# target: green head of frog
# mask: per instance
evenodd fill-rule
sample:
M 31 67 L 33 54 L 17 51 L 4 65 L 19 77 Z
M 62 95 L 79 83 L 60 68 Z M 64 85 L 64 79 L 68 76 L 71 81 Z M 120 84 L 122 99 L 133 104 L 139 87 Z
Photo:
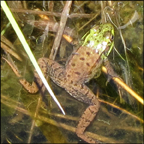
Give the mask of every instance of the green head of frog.
M 111 51 L 114 45 L 113 36 L 114 38 L 114 27 L 109 23 L 105 23 L 107 24 L 102 24 L 99 26 L 94 26 L 94 27 L 90 29 L 89 34 L 87 33 L 81 38 L 83 39 L 85 38 L 84 42 L 82 46 L 86 46 L 90 48 L 95 49 L 95 52 L 99 54 L 99 56 L 100 54 L 102 59 L 106 59 L 109 54 Z

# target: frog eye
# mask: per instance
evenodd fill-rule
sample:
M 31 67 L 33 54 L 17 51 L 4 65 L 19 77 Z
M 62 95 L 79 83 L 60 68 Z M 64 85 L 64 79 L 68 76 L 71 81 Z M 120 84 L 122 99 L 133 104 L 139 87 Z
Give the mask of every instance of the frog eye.
M 112 34 L 111 39 L 112 40 L 114 40 L 114 36 Z

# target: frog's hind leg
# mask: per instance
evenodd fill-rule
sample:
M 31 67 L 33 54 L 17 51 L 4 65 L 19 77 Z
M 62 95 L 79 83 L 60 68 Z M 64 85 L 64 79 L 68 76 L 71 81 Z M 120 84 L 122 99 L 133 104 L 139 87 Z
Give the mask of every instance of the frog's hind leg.
M 41 80 L 38 75 L 36 71 L 34 71 L 34 75 L 36 82 L 35 81 L 31 84 L 23 78 L 22 77 L 16 68 L 15 67 L 17 66 L 13 66 L 7 59 L 3 58 L 9 65 L 12 69 L 16 75 L 18 78 L 19 76 L 19 81 L 28 92 L 33 93 L 34 93 L 38 92 L 39 88 L 37 87 L 42 87 L 42 91 L 44 91 L 45 88 L 41 86 L 43 86 L 43 85 Z M 46 74 L 46 64 L 45 64 L 40 60 L 38 60 L 38 64 L 39 64 L 44 74 L 45 76 Z
M 86 103 L 90 105 L 85 111 L 83 115 L 81 117 L 78 124 L 76 131 L 76 133 L 78 136 L 79 137 L 85 141 L 89 143 L 97 143 L 96 140 L 93 139 L 84 133 L 86 129 L 90 124 L 92 122 L 96 115 L 99 110 L 100 104 L 98 100 L 94 94 L 88 87 L 83 84 L 81 85 L 76 85 L 75 83 L 75 85 L 67 87 L 68 88 L 65 88 L 70 95 L 82 102 Z
M 76 134 L 79 135 L 77 136 L 89 143 L 97 143 L 96 140 L 95 140 L 88 136 L 84 133 L 85 130 L 93 120 L 95 117 L 97 113 L 98 112 L 97 107 L 96 105 L 92 105 L 90 106 L 86 109 L 84 113 L 80 119 L 76 130 Z

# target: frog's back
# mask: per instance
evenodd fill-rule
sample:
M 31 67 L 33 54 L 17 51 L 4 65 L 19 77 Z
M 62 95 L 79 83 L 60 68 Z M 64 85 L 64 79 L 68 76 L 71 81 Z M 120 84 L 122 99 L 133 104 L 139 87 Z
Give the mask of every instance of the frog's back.
M 101 65 L 100 55 L 96 53 L 94 49 L 92 50 L 91 48 L 84 46 L 82 46 L 79 48 L 74 52 L 73 53 L 69 59 L 68 63 L 66 65 L 66 79 L 71 82 L 78 83 L 84 83 L 88 81 L 93 77 L 96 72 L 96 68 L 97 70 Z

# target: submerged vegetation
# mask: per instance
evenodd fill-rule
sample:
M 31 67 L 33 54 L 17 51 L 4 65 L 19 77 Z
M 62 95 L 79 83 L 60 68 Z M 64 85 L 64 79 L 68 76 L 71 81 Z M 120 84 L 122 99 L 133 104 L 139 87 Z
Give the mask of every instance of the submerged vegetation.
M 82 43 L 82 36 L 86 34 L 94 25 L 99 25 L 103 23 L 111 23 L 114 27 L 115 31 L 114 38 L 114 48 L 109 56 L 109 60 L 115 71 L 119 76 L 137 95 L 142 101 L 143 89 L 143 11 L 143 1 L 137 1 L 73 1 L 69 9 L 70 10 L 68 15 L 66 15 L 66 10 L 68 9 L 66 1 L 32 1 L 14 2 L 9 1 L 7 3 L 22 31 L 36 59 L 43 57 L 48 57 L 55 60 L 64 66 L 68 57 L 74 49 L 78 48 Z M 31 94 L 26 91 L 19 82 L 19 80 L 3 58 L 6 58 L 18 70 L 22 77 L 31 82 L 33 81 L 33 71 L 34 69 L 19 40 L 12 28 L 2 9 L 1 10 L 1 49 L 1 104 L 2 138 L 0 143 L 15 143 L 38 142 L 36 143 L 47 142 L 52 143 L 77 142 L 81 140 L 75 135 L 75 128 L 81 115 L 84 111 L 87 105 L 80 102 L 72 98 L 62 89 L 57 86 L 48 79 L 48 81 L 66 113 L 66 116 L 62 115 L 56 105 L 47 92 L 41 97 L 41 93 Z M 125 142 L 141 143 L 143 140 L 143 103 L 131 95 L 127 90 L 122 87 L 119 93 L 114 83 L 111 79 L 107 84 L 107 79 L 103 72 L 98 78 L 94 78 L 89 82 L 87 84 L 96 95 L 101 103 L 101 107 L 97 117 L 87 130 L 91 136 L 104 142 L 118 142 L 116 143 Z

